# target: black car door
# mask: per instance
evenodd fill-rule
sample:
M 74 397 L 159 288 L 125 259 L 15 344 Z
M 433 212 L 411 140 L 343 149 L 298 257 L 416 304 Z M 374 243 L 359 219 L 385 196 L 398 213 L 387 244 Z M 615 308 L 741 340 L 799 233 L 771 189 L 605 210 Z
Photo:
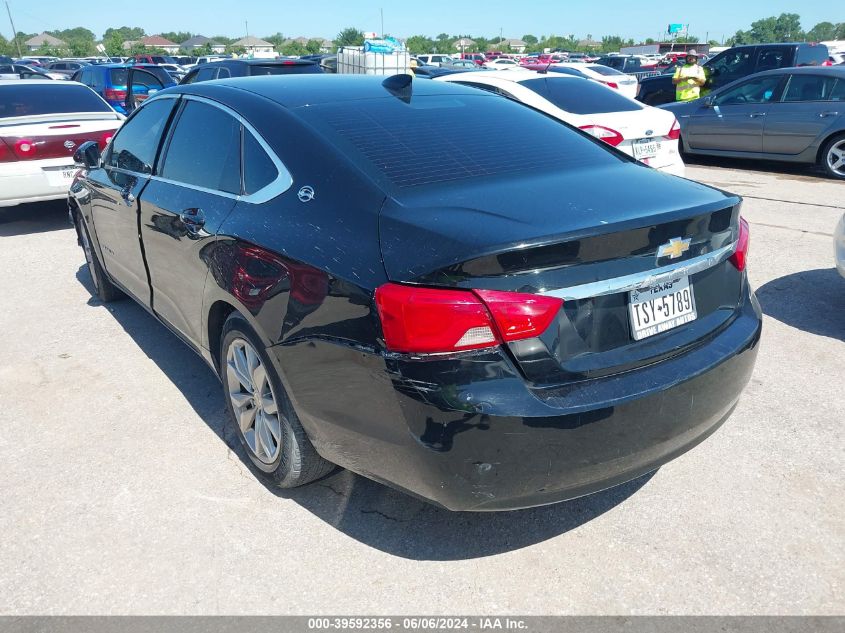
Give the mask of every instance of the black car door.
M 185 98 L 164 147 L 159 168 L 142 195 L 140 209 L 140 230 L 149 269 L 153 311 L 197 347 L 201 346 L 201 307 L 207 268 L 201 257 L 203 248 L 212 241 L 219 227 L 235 205 L 242 193 L 241 158 L 241 122 L 237 115 L 214 102 L 191 96 Z
M 150 291 L 139 239 L 138 222 L 138 197 L 151 176 L 159 146 L 168 121 L 177 100 L 173 98 L 163 98 L 151 103 L 129 118 L 115 135 L 104 154 L 102 168 L 90 170 L 86 182 L 90 189 L 92 218 L 96 236 L 102 255 L 102 262 L 109 275 L 144 305 L 149 305 Z

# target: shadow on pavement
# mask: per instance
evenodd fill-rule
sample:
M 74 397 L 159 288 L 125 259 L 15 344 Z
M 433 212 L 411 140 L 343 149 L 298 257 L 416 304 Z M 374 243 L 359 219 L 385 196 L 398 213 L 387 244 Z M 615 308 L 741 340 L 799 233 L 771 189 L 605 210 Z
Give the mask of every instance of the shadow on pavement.
M 757 297 L 765 314 L 785 324 L 810 333 L 835 339 L 845 342 L 845 281 L 834 268 L 798 272 L 775 279 L 765 284 L 756 291 Z
M 262 485 L 278 497 L 291 500 L 348 536 L 369 546 L 400 557 L 417 560 L 461 560 L 483 557 L 519 549 L 554 537 L 576 528 L 601 515 L 630 497 L 652 477 L 652 473 L 605 491 L 563 503 L 520 511 L 489 513 L 457 513 L 442 509 L 345 470 L 338 470 L 322 480 L 301 488 L 284 490 L 270 485 L 253 467 L 228 421 L 220 384 L 214 373 L 202 359 L 132 299 L 107 304 L 108 309 L 125 331 L 180 390 L 197 414 L 238 457 Z M 93 293 L 93 286 L 86 266 L 81 266 L 76 275 L 79 282 Z M 88 303 L 93 307 L 106 308 L 99 300 L 92 296 Z
M 67 202 L 63 200 L 24 204 L 11 207 L 0 207 L 0 236 L 5 237 L 46 232 L 72 228 L 68 218 Z

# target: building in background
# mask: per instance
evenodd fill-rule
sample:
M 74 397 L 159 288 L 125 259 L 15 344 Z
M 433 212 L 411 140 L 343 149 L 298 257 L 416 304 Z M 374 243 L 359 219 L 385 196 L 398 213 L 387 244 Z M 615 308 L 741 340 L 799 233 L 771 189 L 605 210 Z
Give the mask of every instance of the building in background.
M 30 52 L 34 52 L 40 49 L 44 45 L 54 48 L 62 49 L 67 47 L 67 43 L 43 31 L 42 33 L 27 40 L 24 43 Z

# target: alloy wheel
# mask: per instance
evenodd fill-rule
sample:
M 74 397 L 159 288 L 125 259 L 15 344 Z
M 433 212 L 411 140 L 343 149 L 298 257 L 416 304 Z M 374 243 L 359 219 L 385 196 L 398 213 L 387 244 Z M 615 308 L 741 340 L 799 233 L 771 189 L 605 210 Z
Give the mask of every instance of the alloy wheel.
M 829 148 L 826 158 L 829 169 L 838 175 L 845 176 L 845 139 L 842 139 Z
M 255 457 L 263 463 L 270 464 L 275 462 L 281 450 L 281 422 L 277 402 L 265 367 L 254 347 L 245 339 L 235 338 L 228 347 L 226 374 L 228 391 L 235 417 L 248 447 Z

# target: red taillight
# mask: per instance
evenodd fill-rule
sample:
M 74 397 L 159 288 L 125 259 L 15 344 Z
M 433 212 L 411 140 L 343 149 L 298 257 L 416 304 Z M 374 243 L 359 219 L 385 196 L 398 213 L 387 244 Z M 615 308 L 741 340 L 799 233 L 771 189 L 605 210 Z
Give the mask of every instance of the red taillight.
M 624 138 L 619 132 L 604 126 L 596 125 L 589 125 L 585 126 L 581 126 L 580 129 L 614 147 L 619 145 L 624 139 Z
M 11 148 L 6 143 L 1 137 L 0 139 L 0 162 L 7 162 L 13 160 L 14 158 Z
M 538 295 L 482 290 L 436 289 L 388 283 L 377 288 L 375 297 L 386 344 L 390 351 L 412 353 L 444 353 L 493 347 L 507 341 L 512 341 L 538 336 L 548 327 L 562 304 L 562 300 Z
M 22 159 L 30 159 L 35 157 L 37 151 L 35 142 L 29 139 L 21 138 L 16 141 L 14 145 L 14 150 L 18 157 Z
M 609 87 L 614 89 L 618 89 L 618 84 L 614 82 L 606 81 L 601 81 L 601 82 Z
M 114 132 L 115 131 L 106 131 L 101 137 L 99 141 L 99 145 L 101 150 L 105 150 L 106 146 L 111 142 Z
M 504 341 L 512 341 L 535 337 L 541 334 L 550 326 L 562 304 L 562 300 L 557 298 L 539 295 L 520 293 L 483 290 L 473 290 L 480 297 L 492 314 L 500 334 Z
M 668 134 L 665 138 L 669 140 L 678 140 L 680 137 L 680 127 L 679 122 L 675 119 L 671 128 Z
M 750 234 L 750 228 L 748 223 L 744 218 L 740 218 L 739 229 L 739 233 L 735 252 L 731 255 L 730 260 L 739 271 L 745 270 L 747 262 Z
M 106 100 L 117 101 L 123 102 L 126 98 L 127 92 L 126 90 L 121 90 L 108 88 L 104 90 L 104 97 Z

